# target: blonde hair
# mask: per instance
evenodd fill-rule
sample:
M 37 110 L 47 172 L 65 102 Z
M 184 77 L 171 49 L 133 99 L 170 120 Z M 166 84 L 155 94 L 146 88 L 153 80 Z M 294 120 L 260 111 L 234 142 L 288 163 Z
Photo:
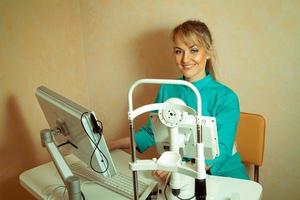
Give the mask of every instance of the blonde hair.
M 202 47 L 204 47 L 210 57 L 207 60 L 205 68 L 215 80 L 216 76 L 214 68 L 215 58 L 215 49 L 213 44 L 213 40 L 209 29 L 208 28 L 206 24 L 198 20 L 189 20 L 174 28 L 171 34 L 172 39 L 174 42 L 176 37 L 181 37 L 185 43 L 195 42 L 193 43 L 198 44 Z

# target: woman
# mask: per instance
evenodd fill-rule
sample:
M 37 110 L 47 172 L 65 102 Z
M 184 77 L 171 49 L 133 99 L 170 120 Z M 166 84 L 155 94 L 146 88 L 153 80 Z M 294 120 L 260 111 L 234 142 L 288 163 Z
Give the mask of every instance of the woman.
M 216 175 L 244 179 L 249 179 L 244 166 L 241 162 L 240 155 L 236 152 L 233 149 L 237 126 L 240 112 L 239 107 L 238 97 L 231 89 L 216 81 L 214 66 L 214 59 L 215 51 L 211 34 L 207 26 L 203 22 L 196 20 L 188 20 L 175 28 L 172 32 L 173 48 L 176 64 L 183 75 L 180 79 L 191 82 L 199 91 L 201 95 L 202 105 L 202 115 L 216 117 L 218 134 L 220 155 L 216 158 L 212 160 L 206 160 L 207 169 L 212 175 Z M 183 86 L 173 85 L 161 85 L 159 92 L 156 98 L 157 103 L 163 102 L 172 97 L 180 98 L 189 106 L 196 110 L 197 103 L 195 95 L 187 88 Z M 135 135 L 135 141 L 138 149 L 141 153 L 155 144 L 154 137 L 152 132 L 150 119 L 148 122 L 148 127 L 141 128 Z M 109 143 L 109 149 L 124 148 L 129 148 L 131 140 L 127 137 Z M 153 174 L 163 179 L 167 172 L 157 171 Z

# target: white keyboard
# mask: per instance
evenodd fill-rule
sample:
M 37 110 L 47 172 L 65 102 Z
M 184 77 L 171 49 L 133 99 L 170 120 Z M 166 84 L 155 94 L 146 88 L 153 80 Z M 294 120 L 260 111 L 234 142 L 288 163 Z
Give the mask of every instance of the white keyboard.
M 133 185 L 133 181 L 132 176 L 129 176 L 124 174 L 118 173 L 114 176 L 111 178 L 105 177 L 100 174 L 98 174 L 86 166 L 81 163 L 81 161 L 78 161 L 73 163 L 69 165 L 73 173 L 88 180 L 100 185 L 121 195 L 130 199 L 134 199 Z M 139 180 L 138 183 L 138 191 L 140 197 L 142 193 L 143 193 L 148 186 L 149 185 Z

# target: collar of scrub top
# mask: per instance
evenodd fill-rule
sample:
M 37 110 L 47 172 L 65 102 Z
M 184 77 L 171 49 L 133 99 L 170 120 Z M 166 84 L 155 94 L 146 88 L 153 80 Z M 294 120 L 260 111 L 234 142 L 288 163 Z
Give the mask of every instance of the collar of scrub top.
M 210 82 L 213 80 L 213 79 L 209 72 L 207 70 L 206 72 L 206 76 L 203 78 L 197 81 L 193 82 L 191 82 L 193 85 L 200 89 L 204 87 Z M 183 76 L 179 79 L 181 80 L 185 80 L 185 77 Z

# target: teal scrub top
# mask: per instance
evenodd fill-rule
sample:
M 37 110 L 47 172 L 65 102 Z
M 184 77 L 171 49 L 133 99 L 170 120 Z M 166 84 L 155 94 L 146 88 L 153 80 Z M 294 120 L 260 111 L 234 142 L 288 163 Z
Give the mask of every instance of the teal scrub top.
M 200 80 L 192 83 L 200 92 L 202 103 L 202 116 L 211 116 L 216 117 L 218 135 L 220 155 L 212 160 L 206 160 L 206 165 L 210 167 L 210 171 L 212 175 L 223 176 L 244 179 L 249 179 L 244 166 L 241 160 L 239 153 L 232 154 L 233 147 L 240 113 L 238 97 L 231 89 L 220 83 L 214 80 L 210 74 L 207 74 L 207 76 Z M 186 104 L 187 106 L 191 107 L 195 110 L 197 110 L 196 96 L 191 89 L 185 86 L 177 85 L 161 85 L 155 101 L 157 103 L 161 103 L 173 97 L 182 99 Z M 151 127 L 152 127 L 150 119 L 148 119 L 148 125 L 141 128 L 135 135 L 135 140 L 137 148 L 140 152 L 143 152 L 155 144 L 154 136 Z M 179 79 L 185 79 L 183 77 Z

